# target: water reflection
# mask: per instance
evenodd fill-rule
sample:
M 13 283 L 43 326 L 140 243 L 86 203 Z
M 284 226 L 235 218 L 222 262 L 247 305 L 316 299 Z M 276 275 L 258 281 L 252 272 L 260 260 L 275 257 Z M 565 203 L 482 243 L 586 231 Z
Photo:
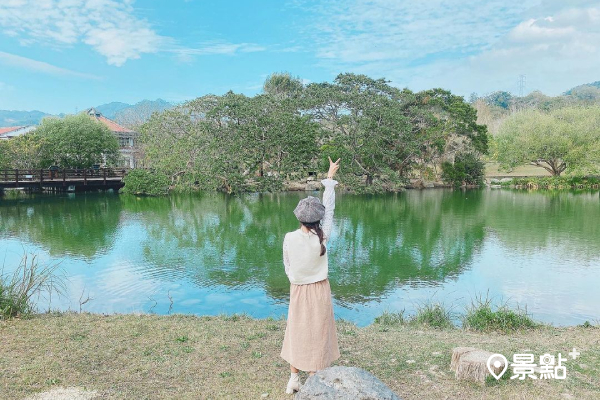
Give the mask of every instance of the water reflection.
M 512 297 L 525 302 L 544 319 L 558 322 L 569 320 L 567 314 L 575 312 L 579 318 L 600 317 L 591 305 L 600 301 L 589 280 L 598 284 L 600 238 L 598 192 L 541 192 L 529 193 L 501 190 L 454 191 L 449 190 L 426 190 L 375 196 L 338 195 L 330 252 L 330 279 L 338 315 L 367 324 L 386 307 L 406 308 L 407 299 L 422 299 L 435 292 L 448 299 L 465 303 L 471 299 L 463 293 L 485 292 Z M 299 227 L 292 211 L 305 192 L 280 194 L 257 194 L 234 197 L 217 194 L 176 195 L 166 198 L 141 198 L 111 194 L 44 195 L 0 199 L 0 246 L 14 256 L 22 243 L 30 244 L 49 258 L 62 260 L 72 279 L 73 296 L 79 297 L 82 290 L 94 291 L 95 302 L 90 311 L 102 312 L 147 310 L 150 304 L 156 312 L 167 312 L 167 292 L 175 299 L 177 312 L 203 313 L 255 311 L 262 317 L 273 311 L 284 312 L 289 292 L 289 283 L 283 269 L 281 247 L 284 234 Z M 560 284 L 566 281 L 578 296 L 572 299 Z
M 66 194 L 55 196 L 18 195 L 0 199 L 0 238 L 17 237 L 22 241 L 40 244 L 50 255 L 59 257 L 67 255 L 86 259 L 90 259 L 109 250 L 114 242 L 120 219 L 122 204 L 118 194 L 105 193 L 107 194 L 84 195 Z

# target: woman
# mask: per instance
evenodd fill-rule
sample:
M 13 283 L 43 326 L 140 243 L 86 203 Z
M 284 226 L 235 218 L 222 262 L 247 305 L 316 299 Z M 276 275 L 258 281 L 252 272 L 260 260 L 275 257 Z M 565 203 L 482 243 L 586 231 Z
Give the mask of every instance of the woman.
M 308 371 L 311 376 L 318 370 L 328 367 L 332 362 L 340 357 L 331 297 L 330 285 L 328 279 L 328 261 L 326 247 L 331 232 L 335 200 L 334 187 L 338 182 L 332 179 L 339 167 L 340 158 L 334 163 L 329 157 L 330 165 L 327 178 L 320 181 L 325 187 L 322 204 L 317 197 L 309 196 L 299 202 L 294 212 L 300 223 L 300 229 L 286 233 L 283 243 L 283 259 L 286 273 L 290 281 L 290 299 L 287 323 L 281 354 L 282 358 L 290 363 L 291 376 L 286 388 L 286 393 L 293 394 L 300 386 L 298 374 L 299 370 Z

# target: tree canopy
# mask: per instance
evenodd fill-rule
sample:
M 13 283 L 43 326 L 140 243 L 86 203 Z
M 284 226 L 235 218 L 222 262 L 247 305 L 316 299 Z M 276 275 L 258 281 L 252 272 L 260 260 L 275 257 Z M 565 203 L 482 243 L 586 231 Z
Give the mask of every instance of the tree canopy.
M 94 120 L 83 114 L 67 116 L 61 119 L 53 118 L 45 118 L 33 134 L 35 139 L 39 140 L 41 145 L 41 167 L 47 167 L 54 164 L 64 168 L 88 168 L 95 164 L 101 164 L 105 159 L 108 164 L 115 163 L 119 156 L 119 146 L 118 141 L 114 134 L 103 124 Z
M 529 164 L 543 168 L 552 175 L 557 176 L 566 171 L 570 173 L 588 173 L 597 171 L 600 152 L 600 107 L 569 107 L 546 112 L 531 109 L 517 113 L 507 119 L 501 126 L 496 139 L 496 156 L 502 167 L 509 169 L 519 165 Z
M 392 86 L 384 79 L 373 79 L 364 75 L 340 74 L 334 81 L 304 85 L 300 80 L 286 73 L 269 75 L 264 85 L 263 93 L 253 97 L 229 92 L 222 96 L 206 95 L 152 117 L 141 129 L 146 165 L 164 171 L 176 184 L 224 190 L 228 192 L 251 190 L 254 184 L 279 186 L 283 179 L 317 170 L 331 156 L 333 160 L 341 157 L 345 162 L 340 172 L 348 182 L 355 182 L 370 188 L 392 187 L 405 181 L 415 168 L 437 163 L 463 149 L 487 153 L 487 129 L 476 123 L 476 110 L 461 97 L 439 88 L 416 93 Z

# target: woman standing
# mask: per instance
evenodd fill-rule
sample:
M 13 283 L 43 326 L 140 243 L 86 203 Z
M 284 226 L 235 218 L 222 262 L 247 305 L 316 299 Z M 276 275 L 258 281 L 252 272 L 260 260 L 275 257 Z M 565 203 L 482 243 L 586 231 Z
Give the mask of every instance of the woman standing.
M 326 245 L 330 236 L 335 205 L 335 193 L 334 188 L 337 183 L 333 178 L 339 167 L 339 158 L 335 163 L 329 157 L 330 165 L 327 178 L 321 181 L 324 187 L 323 202 L 312 196 L 300 200 L 294 212 L 300 223 L 300 229 L 286 233 L 283 243 L 283 259 L 286 273 L 290 281 L 290 299 L 286 329 L 280 356 L 290 364 L 291 375 L 285 392 L 291 394 L 300 387 L 298 374 L 299 370 L 307 371 L 312 375 L 318 370 L 328 367 L 332 362 L 340 357 L 338 345 L 328 273 L 328 262 Z

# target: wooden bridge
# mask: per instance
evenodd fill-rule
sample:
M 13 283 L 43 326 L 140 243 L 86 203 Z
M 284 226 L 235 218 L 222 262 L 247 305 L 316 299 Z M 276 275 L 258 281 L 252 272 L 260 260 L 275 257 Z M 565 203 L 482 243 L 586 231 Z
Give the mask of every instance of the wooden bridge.
M 123 178 L 127 173 L 129 169 L 98 168 L 100 169 L 14 169 L 0 170 L 0 190 L 8 188 L 20 188 L 34 190 L 71 191 L 101 190 L 112 189 L 117 190 L 124 186 Z

